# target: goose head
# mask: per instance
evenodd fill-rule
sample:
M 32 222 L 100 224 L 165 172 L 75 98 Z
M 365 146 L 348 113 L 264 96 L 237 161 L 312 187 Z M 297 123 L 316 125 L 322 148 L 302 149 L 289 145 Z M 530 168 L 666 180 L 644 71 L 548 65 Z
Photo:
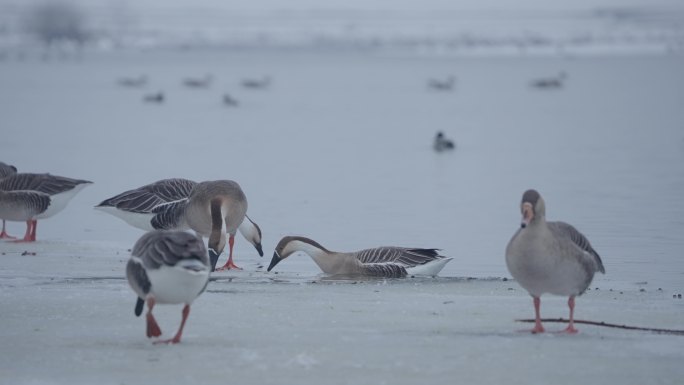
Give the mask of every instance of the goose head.
M 254 222 L 245 214 L 245 218 L 238 228 L 243 237 L 249 241 L 255 248 L 261 257 L 263 257 L 263 251 L 261 242 L 262 240 L 262 234 L 260 229 L 258 225 Z
M 521 228 L 525 228 L 530 225 L 538 222 L 544 220 L 545 214 L 545 203 L 539 192 L 533 189 L 530 189 L 524 192 L 520 206 L 522 215 Z
M 303 251 L 310 254 L 318 251 L 329 252 L 326 248 L 311 239 L 299 236 L 286 236 L 281 239 L 275 248 L 273 256 L 267 271 L 271 271 L 278 263 L 298 251 Z

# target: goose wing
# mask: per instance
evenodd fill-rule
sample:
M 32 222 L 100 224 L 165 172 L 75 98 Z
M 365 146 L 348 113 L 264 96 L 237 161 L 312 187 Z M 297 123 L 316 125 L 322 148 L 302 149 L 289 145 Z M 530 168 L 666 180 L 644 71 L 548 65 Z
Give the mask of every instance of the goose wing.
M 0 190 L 0 211 L 4 214 L 2 219 L 19 218 L 24 218 L 27 216 L 34 216 L 42 213 L 46 211 L 50 205 L 51 201 L 50 196 L 42 192 L 26 190 L 10 191 L 4 191 Z
M 153 228 L 163 230 L 177 229 L 181 227 L 182 222 L 185 217 L 185 209 L 188 202 L 188 197 L 180 200 L 172 202 L 160 204 L 152 209 L 152 213 L 156 214 L 150 221 Z
M 143 235 L 135 244 L 132 251 L 132 256 L 139 258 L 146 269 L 157 269 L 163 265 L 168 266 L 174 266 L 179 262 L 186 259 L 195 259 L 200 261 L 203 265 L 208 266 L 209 262 L 206 249 L 201 239 L 191 233 L 180 231 L 152 231 Z
M 0 189 L 5 191 L 28 190 L 37 191 L 51 195 L 57 194 L 74 189 L 78 185 L 91 182 L 86 180 L 82 180 L 48 174 L 18 173 L 5 178 L 0 181 Z
M 397 247 L 380 247 L 378 248 L 362 250 L 355 253 L 355 257 L 364 264 L 379 264 L 394 263 L 409 267 L 421 265 L 436 259 L 444 258 L 438 254 L 438 249 L 405 248 Z
M 135 189 L 129 190 L 101 202 L 97 207 L 114 207 L 121 210 L 134 213 L 152 213 L 157 206 L 187 198 L 197 182 L 179 178 L 161 180 Z
M 391 278 L 401 278 L 406 276 L 407 272 L 406 267 L 397 263 L 388 262 L 384 263 L 368 263 L 363 266 L 366 274 L 370 276 L 375 276 Z
M 571 242 L 585 253 L 591 259 L 592 263 L 596 265 L 597 269 L 602 273 L 605 273 L 605 269 L 599 255 L 591 245 L 588 239 L 580 232 L 576 228 L 569 224 L 564 222 L 548 222 L 548 225 L 551 230 L 556 236 L 564 238 L 569 238 Z

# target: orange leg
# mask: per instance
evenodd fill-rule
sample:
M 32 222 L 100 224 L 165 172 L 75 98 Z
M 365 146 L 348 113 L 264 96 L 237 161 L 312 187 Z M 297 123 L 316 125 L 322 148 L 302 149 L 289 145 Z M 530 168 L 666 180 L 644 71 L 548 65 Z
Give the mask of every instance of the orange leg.
M 181 339 L 183 330 L 187 319 L 190 312 L 190 305 L 186 304 L 183 309 L 182 312 L 182 318 L 180 326 L 176 334 L 172 339 L 156 341 L 154 342 L 155 344 L 162 343 L 173 343 L 171 344 L 179 343 Z
M 568 305 L 570 310 L 569 317 L 569 324 L 567 328 L 562 331 L 568 333 L 573 334 L 578 332 L 578 331 L 574 326 L 574 314 L 575 298 L 574 296 L 570 296 L 568 300 Z
M 530 331 L 533 333 L 542 333 L 545 331 L 541 323 L 540 312 L 540 298 L 538 297 L 533 297 L 533 299 L 535 310 L 535 327 Z
M 14 240 L 13 242 L 31 242 L 35 241 L 35 227 L 37 223 L 37 220 L 27 220 L 26 223 L 27 226 L 25 234 L 23 238 Z
M 237 269 L 241 270 L 241 268 L 234 264 L 233 259 L 233 251 L 234 239 L 234 235 L 231 234 L 229 237 L 229 258 L 227 262 L 224 266 L 220 267 L 215 270 L 220 271 L 231 269 Z
M 36 241 L 36 234 L 37 224 L 37 220 L 33 220 L 32 223 L 31 240 L 32 241 Z
M 162 333 L 158 324 L 156 320 L 152 314 L 152 310 L 155 305 L 155 299 L 152 297 L 147 298 L 148 311 L 146 315 L 146 334 L 148 338 L 153 337 L 159 337 Z
M 16 237 L 10 236 L 6 231 L 6 221 L 4 220 L 2 220 L 2 230 L 0 233 L 0 239 L 16 239 Z

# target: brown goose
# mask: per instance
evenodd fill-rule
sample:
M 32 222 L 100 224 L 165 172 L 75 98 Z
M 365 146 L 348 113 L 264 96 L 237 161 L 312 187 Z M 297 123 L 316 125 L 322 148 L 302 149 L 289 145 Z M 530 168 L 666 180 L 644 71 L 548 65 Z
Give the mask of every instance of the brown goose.
M 226 233 L 229 233 L 229 258 L 226 264 L 217 270 L 238 268 L 233 261 L 233 254 L 234 236 L 245 217 L 248 206 L 246 196 L 237 182 L 230 180 L 218 180 L 198 183 L 193 189 L 188 199 L 185 210 L 186 220 L 190 228 L 204 237 L 209 237 L 208 245 L 212 271 L 214 271 L 220 254 L 224 250 L 226 242 Z
M 118 217 L 130 225 L 146 231 L 158 229 L 173 230 L 189 230 L 185 217 L 185 208 L 192 190 L 198 184 L 191 180 L 180 178 L 170 178 L 161 180 L 133 189 L 118 194 L 101 202 L 95 208 Z M 263 253 L 261 242 L 262 238 L 261 228 L 245 214 L 245 218 L 238 228 L 240 232 L 256 249 L 261 257 Z
M 428 249 L 393 247 L 381 247 L 352 252 L 337 252 L 331 251 L 309 238 L 298 236 L 286 236 L 280 240 L 274 252 L 268 271 L 272 270 L 279 262 L 298 251 L 302 251 L 309 255 L 324 273 L 332 275 L 362 276 L 397 277 L 404 277 L 408 275 L 422 275 L 435 276 L 452 258 L 442 256 L 438 254 L 437 249 Z

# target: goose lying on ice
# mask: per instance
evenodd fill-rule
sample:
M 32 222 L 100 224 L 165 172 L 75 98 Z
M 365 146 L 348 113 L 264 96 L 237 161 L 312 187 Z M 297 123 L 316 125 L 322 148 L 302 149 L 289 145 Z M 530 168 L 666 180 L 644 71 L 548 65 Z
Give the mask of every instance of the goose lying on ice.
M 327 249 L 312 239 L 299 236 L 286 236 L 280 240 L 275 249 L 268 271 L 272 270 L 278 263 L 297 251 L 302 251 L 309 255 L 324 273 L 332 275 L 355 275 L 389 277 L 404 277 L 408 275 L 423 275 L 436 276 L 452 258 L 439 255 L 436 249 L 429 249 L 394 247 L 381 247 L 352 252 L 335 252 Z

